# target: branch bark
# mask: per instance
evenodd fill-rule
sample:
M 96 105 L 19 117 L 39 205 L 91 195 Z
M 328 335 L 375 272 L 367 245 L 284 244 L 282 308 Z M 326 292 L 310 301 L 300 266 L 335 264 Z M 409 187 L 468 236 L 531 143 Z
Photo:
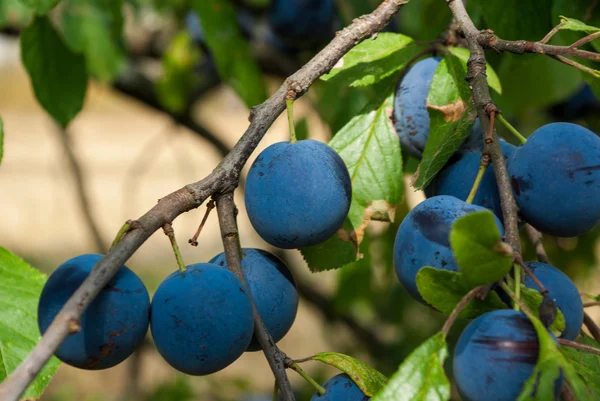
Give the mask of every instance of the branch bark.
M 298 97 L 304 94 L 312 84 L 322 75 L 326 73 L 350 50 L 357 44 L 383 29 L 408 0 L 385 0 L 374 12 L 354 20 L 353 24 L 344 29 L 320 52 L 298 71 L 286 79 L 282 86 L 267 101 L 253 108 L 250 114 L 250 126 L 236 145 L 211 174 L 198 182 L 186 186 L 160 199 L 154 207 L 138 219 L 137 222 L 94 268 L 81 286 L 66 303 L 33 350 L 15 370 L 0 385 L 0 399 L 4 401 L 17 401 L 77 323 L 88 306 L 117 271 L 146 240 L 166 223 L 172 223 L 177 216 L 198 207 L 209 197 L 232 192 L 238 184 L 241 170 L 268 129 L 285 108 L 286 97 L 291 90 Z
M 486 73 L 486 60 L 483 47 L 479 41 L 480 33 L 471 20 L 462 1 L 458 0 L 446 0 L 446 1 L 458 24 L 460 30 L 467 39 L 470 55 L 468 62 L 468 72 L 466 78 L 472 90 L 473 101 L 477 109 L 478 116 L 482 127 L 490 127 L 490 114 L 498 114 L 499 110 L 491 98 Z M 505 229 L 505 239 L 515 252 L 520 254 L 521 250 L 518 223 L 518 209 L 512 191 L 508 173 L 501 148 L 495 130 L 492 126 L 492 138 L 486 138 L 487 134 L 484 129 L 484 152 L 490 155 L 492 160 L 499 191 Z

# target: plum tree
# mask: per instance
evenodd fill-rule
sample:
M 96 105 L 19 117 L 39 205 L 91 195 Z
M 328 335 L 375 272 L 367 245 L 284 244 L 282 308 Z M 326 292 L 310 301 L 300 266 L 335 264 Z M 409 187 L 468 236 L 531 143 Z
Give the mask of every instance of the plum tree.
M 517 148 L 508 162 L 508 166 L 513 192 L 522 216 L 526 221 L 539 230 L 552 235 L 563 237 L 571 237 L 583 234 L 595 227 L 600 221 L 600 137 L 583 127 L 569 123 L 551 123 L 538 129 L 530 136 L 525 144 Z
M 459 339 L 454 352 L 453 369 L 456 385 L 463 401 L 513 401 L 517 399 L 523 388 L 524 384 L 533 372 L 538 359 L 539 347 L 537 334 L 532 324 L 527 316 L 521 312 L 506 309 L 489 312 L 472 321 L 465 329 Z M 562 378 L 555 383 L 555 398 L 558 399 L 558 394 L 562 385 Z
M 98 370 L 112 367 L 120 363 L 130 356 L 142 341 L 148 329 L 149 321 L 150 299 L 145 286 L 138 276 L 125 266 L 121 266 L 117 273 L 101 291 L 84 313 L 80 321 L 81 329 L 66 339 L 54 354 L 65 363 L 83 369 Z M 45 332 L 60 310 L 87 277 L 92 269 L 104 256 L 97 254 L 84 254 L 68 260 L 59 266 L 50 276 L 43 289 L 38 306 L 38 324 L 41 334 Z
M 549 297 L 554 301 L 563 314 L 565 319 L 565 329 L 560 337 L 570 340 L 575 340 L 578 336 L 582 327 L 584 314 L 582 301 L 578 289 L 567 275 L 555 267 L 547 264 L 535 262 L 529 262 L 527 265 L 548 292 Z M 527 287 L 540 291 L 540 289 L 530 276 L 526 276 L 524 283 Z
M 192 375 L 206 375 L 219 371 L 234 362 L 246 349 L 251 341 L 254 325 L 251 301 L 241 281 L 231 272 L 219 266 L 208 263 L 196 263 L 188 266 L 186 270 L 173 272 L 159 286 L 152 300 L 151 317 L 151 332 L 158 350 L 164 359 L 177 370 Z
M 271 27 L 278 37 L 286 44 L 301 48 L 311 47 L 317 44 L 322 43 L 330 39 L 334 33 L 335 11 L 335 5 L 333 0 L 273 0 L 268 12 L 267 18 Z
M 419 270 L 424 266 L 430 266 L 435 268 L 453 271 L 457 271 L 458 267 L 450 246 L 449 236 L 452 225 L 456 219 L 470 213 L 487 209 L 480 206 L 469 204 L 451 196 L 442 195 L 429 198 L 413 208 L 403 220 L 398 230 L 394 245 L 394 265 L 397 276 L 404 287 L 412 297 L 419 301 L 424 302 L 417 289 L 416 276 Z M 502 234 L 503 232 L 502 223 L 496 217 L 496 223 Z
M 336 152 L 325 144 L 312 140 L 304 140 L 296 143 L 282 142 L 271 145 L 260 154 L 249 171 L 245 193 L 245 202 L 249 218 L 254 228 L 263 239 L 276 247 L 289 249 L 305 247 L 318 244 L 326 240 L 340 228 L 347 216 L 350 206 L 352 193 L 350 177 L 344 162 Z
M 273 340 L 277 342 L 285 336 L 293 324 L 295 319 L 298 307 L 298 294 L 294 278 L 289 269 L 283 261 L 271 253 L 258 249 L 242 248 L 243 257 L 241 261 L 241 267 L 253 300 Z M 225 254 L 221 253 L 208 262 L 227 267 Z M 262 349 L 254 336 L 247 350 L 256 351 Z
M 335 376 L 327 381 L 323 386 L 326 391 L 322 396 L 317 392 L 312 396 L 311 401 L 366 401 L 371 399 L 362 392 L 362 391 L 347 374 L 343 373 Z
M 438 174 L 430 184 L 425 188 L 425 192 L 428 197 L 440 195 L 450 195 L 464 201 L 467 199 L 477 175 L 480 164 L 481 154 L 481 148 L 474 145 L 472 151 L 465 148 L 462 152 L 458 152 Z M 473 204 L 485 207 L 492 210 L 502 222 L 502 212 L 499 193 L 494 171 L 491 164 L 484 174 L 476 195 L 473 200 Z M 506 159 L 510 157 L 516 148 L 516 147 L 500 139 L 501 146 Z

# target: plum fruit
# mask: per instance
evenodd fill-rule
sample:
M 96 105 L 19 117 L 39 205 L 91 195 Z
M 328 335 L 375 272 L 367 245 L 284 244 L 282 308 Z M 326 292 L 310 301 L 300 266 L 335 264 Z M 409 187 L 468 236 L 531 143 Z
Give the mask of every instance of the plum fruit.
M 185 271 L 177 271 L 168 276 L 159 286 L 152 300 L 151 317 L 151 332 L 158 350 L 164 359 L 177 370 L 192 375 L 206 375 L 219 371 L 234 362 L 247 348 L 252 338 L 254 326 L 251 300 L 242 283 L 233 273 L 214 264 L 206 263 L 190 264 Z
M 482 152 L 479 147 L 474 150 L 458 152 L 438 174 L 425 189 L 425 193 L 429 197 L 440 195 L 450 195 L 464 201 L 467 199 L 473 185 L 479 169 Z M 476 195 L 473 200 L 473 204 L 487 208 L 493 211 L 502 222 L 502 212 L 499 193 L 492 163 L 485 172 Z M 516 148 L 516 147 L 500 139 L 502 150 L 506 158 L 510 157 Z
M 294 322 L 298 307 L 298 294 L 294 278 L 289 269 L 282 260 L 270 253 L 260 249 L 242 248 L 243 257 L 241 261 L 241 267 L 253 300 L 273 340 L 277 342 L 285 336 Z M 221 253 L 208 262 L 224 267 L 227 266 L 225 254 Z M 254 336 L 247 350 L 256 351 L 262 349 Z
M 453 364 L 454 377 L 458 391 L 463 401 L 515 401 L 523 389 L 524 384 L 529 378 L 533 372 L 538 359 L 539 347 L 537 334 L 531 322 L 524 313 L 508 309 L 492 311 L 480 316 L 469 324 L 462 333 L 455 348 Z M 562 377 L 556 381 L 553 391 L 557 400 L 562 384 Z
M 396 273 L 401 283 L 411 296 L 420 302 L 424 302 L 417 289 L 416 276 L 419 270 L 424 266 L 429 266 L 439 269 L 458 271 L 458 267 L 450 246 L 449 236 L 452 225 L 456 219 L 469 213 L 487 210 L 480 206 L 468 204 L 454 197 L 443 195 L 429 198 L 419 204 L 409 212 L 402 222 L 397 233 L 394 246 L 394 264 Z M 503 235 L 503 225 L 496 217 L 496 224 Z
M 547 264 L 535 262 L 531 262 L 526 264 L 532 271 L 541 284 L 548 290 L 548 296 L 552 299 L 563 314 L 565 319 L 565 330 L 560 337 L 570 340 L 575 340 L 579 335 L 583 322 L 584 314 L 583 305 L 579 291 L 575 285 L 567 275 L 555 267 Z M 540 291 L 540 289 L 530 277 L 527 275 L 524 281 L 525 286 Z
M 312 140 L 304 140 L 296 143 L 283 142 L 275 143 L 264 150 L 254 162 L 249 172 L 245 192 L 245 202 L 249 218 L 254 228 L 265 241 L 276 247 L 288 249 L 305 247 L 318 244 L 328 239 L 341 227 L 346 218 L 350 207 L 352 192 L 350 176 L 342 159 L 332 148 L 320 142 Z
M 517 148 L 508 161 L 508 168 L 514 195 L 523 219 L 542 232 L 561 237 L 574 237 L 588 232 L 600 222 L 600 137 L 583 127 L 569 123 L 551 123 L 538 129 L 530 136 L 525 144 Z
M 352 380 L 347 374 L 343 373 L 335 376 L 326 382 L 323 387 L 326 391 L 322 396 L 317 392 L 312 396 L 311 401 L 366 401 L 370 400 L 370 397 L 366 396 L 362 391 Z
M 120 363 L 133 353 L 136 348 L 143 340 L 148 329 L 149 322 L 150 300 L 145 286 L 138 276 L 125 266 L 121 266 L 116 274 L 100 292 L 83 314 L 80 320 L 81 329 L 76 333 L 68 336 L 55 353 L 58 358 L 67 364 L 83 369 L 96 370 L 110 368 Z M 84 254 L 68 260 L 59 266 L 50 276 L 43 289 L 38 306 L 38 325 L 41 333 L 43 334 L 64 305 L 85 280 L 93 268 L 104 256 L 97 254 Z
M 285 43 L 300 48 L 309 48 L 321 43 L 325 43 L 334 37 L 336 14 L 334 0 L 273 0 L 273 1 L 267 13 L 267 19 L 271 28 L 280 39 Z

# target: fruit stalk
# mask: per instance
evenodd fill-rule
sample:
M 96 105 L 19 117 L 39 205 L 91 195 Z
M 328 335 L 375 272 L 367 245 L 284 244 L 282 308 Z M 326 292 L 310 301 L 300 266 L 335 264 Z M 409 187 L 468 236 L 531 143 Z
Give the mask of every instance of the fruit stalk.
M 242 251 L 240 243 L 236 217 L 237 215 L 237 208 L 235 205 L 232 191 L 216 197 L 217 212 L 227 265 L 227 268 L 241 280 L 248 294 L 251 294 L 241 268 Z M 286 373 L 284 361 L 287 356 L 278 348 L 268 332 L 262 319 L 253 301 L 252 303 L 254 320 L 255 326 L 254 333 L 275 376 L 277 385 L 284 401 L 293 401 L 295 400 L 288 377 Z
M 489 164 L 485 165 L 482 160 L 482 162 L 479 168 L 478 173 L 475 180 L 471 190 L 465 202 L 471 204 L 473 201 L 476 195 L 482 180 L 485 172 Z
M 297 363 L 294 363 L 289 367 L 295 371 L 302 377 L 310 384 L 312 385 L 321 396 L 325 394 L 326 390 L 321 386 L 304 371 Z
M 175 234 L 172 225 L 169 223 L 165 223 L 163 227 L 164 234 L 169 238 L 172 248 L 173 252 L 175 256 L 179 270 L 182 272 L 186 270 L 185 263 L 181 254 L 180 250 L 176 241 Z
M 295 130 L 295 124 L 294 119 L 293 106 L 294 100 L 291 98 L 287 98 L 286 101 L 287 114 L 289 126 L 289 129 L 290 143 L 296 143 L 297 141 Z
M 513 126 L 500 114 L 498 114 L 497 117 L 500 122 L 523 144 L 527 142 L 527 139 Z

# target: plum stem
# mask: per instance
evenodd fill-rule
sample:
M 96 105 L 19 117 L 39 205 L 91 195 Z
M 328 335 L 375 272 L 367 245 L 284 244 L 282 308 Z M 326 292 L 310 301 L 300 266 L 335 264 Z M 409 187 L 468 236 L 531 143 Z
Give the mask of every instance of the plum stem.
M 177 243 L 172 225 L 169 223 L 165 223 L 163 226 L 163 230 L 165 234 L 169 238 L 179 269 L 182 272 L 186 271 L 186 267 L 182 256 Z
M 460 314 L 469 304 L 472 300 L 480 295 L 483 291 L 487 290 L 488 286 L 486 285 L 482 285 L 474 288 L 465 295 L 456 305 L 444 324 L 441 330 L 445 338 L 447 335 L 453 324 Z
M 520 300 L 520 296 L 521 276 L 521 268 L 519 264 L 515 263 L 513 267 L 514 267 L 514 282 L 515 294 L 516 300 Z M 513 309 L 516 311 L 520 311 L 519 303 L 517 301 L 513 302 Z
M 500 281 L 499 284 L 501 288 L 505 291 L 514 302 L 518 304 L 522 311 L 524 311 L 526 314 L 533 315 L 532 313 L 526 305 L 518 298 L 517 298 L 515 293 L 504 281 Z
M 289 128 L 290 142 L 292 144 L 297 142 L 294 119 L 293 106 L 294 100 L 290 98 L 286 98 L 287 117 L 288 117 Z
M 592 302 L 584 303 L 583 306 L 584 308 L 596 306 L 600 306 L 600 301 L 596 301 Z
M 482 162 L 480 165 L 476 178 L 469 194 L 466 200 L 466 203 L 471 204 L 473 201 L 476 195 L 483 178 L 485 172 L 488 166 L 486 165 Z
M 325 394 L 326 390 L 307 374 L 297 363 L 294 363 L 289 367 L 295 371 L 302 377 L 310 384 L 314 387 L 319 394 L 319 395 L 323 396 Z
M 211 199 L 207 204 L 207 208 L 202 220 L 198 228 L 193 237 L 188 240 L 188 243 L 192 245 L 193 246 L 198 246 L 198 242 L 197 240 L 206 222 L 209 215 L 213 208 L 215 208 L 215 204 L 214 200 Z
M 527 139 L 513 126 L 500 114 L 498 114 L 497 117 L 498 120 L 523 144 L 527 143 Z

